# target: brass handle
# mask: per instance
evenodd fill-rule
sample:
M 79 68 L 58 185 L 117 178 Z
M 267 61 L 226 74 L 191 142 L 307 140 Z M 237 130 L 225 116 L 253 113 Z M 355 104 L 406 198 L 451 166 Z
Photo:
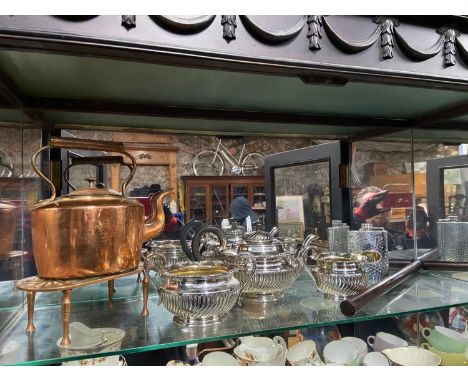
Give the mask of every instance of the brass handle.
M 123 143 L 113 142 L 103 142 L 87 139 L 66 138 L 60 137 L 51 137 L 48 145 L 41 148 L 32 155 L 31 162 L 32 167 L 36 174 L 44 180 L 49 186 L 51 190 L 51 197 L 45 201 L 53 201 L 56 197 L 56 190 L 54 185 L 49 178 L 48 178 L 38 169 L 36 162 L 37 156 L 41 153 L 52 148 L 57 148 L 61 149 L 65 148 L 72 149 L 78 149 L 98 151 L 108 151 L 121 153 L 127 156 L 132 161 L 130 173 L 123 183 L 122 186 L 122 195 L 126 197 L 126 189 L 128 184 L 134 176 L 136 169 L 136 160 L 131 154 L 125 151 Z
M 69 172 L 72 167 L 79 165 L 90 165 L 97 166 L 103 164 L 117 164 L 127 166 L 131 172 L 132 167 L 124 162 L 124 157 L 120 156 L 107 156 L 85 157 L 76 157 L 72 158 L 72 163 L 64 169 L 64 178 L 67 184 L 74 190 L 76 190 L 76 187 L 70 183 L 69 176 Z

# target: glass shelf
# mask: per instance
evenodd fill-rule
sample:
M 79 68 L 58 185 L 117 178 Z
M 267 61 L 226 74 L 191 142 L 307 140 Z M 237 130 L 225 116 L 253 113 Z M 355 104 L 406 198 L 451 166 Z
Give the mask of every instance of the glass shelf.
M 276 303 L 246 303 L 233 309 L 223 323 L 217 327 L 193 330 L 179 327 L 173 324 L 172 316 L 162 305 L 158 305 L 159 299 L 155 291 L 154 278 L 151 283 L 149 303 L 149 315 L 146 319 L 140 315 L 142 307 L 141 285 L 136 283 L 136 276 L 116 280 L 116 293 L 112 310 L 107 308 L 107 283 L 74 290 L 72 295 L 71 322 L 80 321 L 91 328 L 112 327 L 123 329 L 126 333 L 120 350 L 106 351 L 98 353 L 91 351 L 83 355 L 63 355 L 56 343 L 62 335 L 61 306 L 60 294 L 38 293 L 34 321 L 37 331 L 32 335 L 25 334 L 27 314 L 25 309 L 15 311 L 11 309 L 0 311 L 0 323 L 8 317 L 10 322 L 0 335 L 0 364 L 27 364 L 32 365 L 49 364 L 99 355 L 124 354 L 147 351 L 248 335 L 283 332 L 289 330 L 369 320 L 404 315 L 422 311 L 433 310 L 468 304 L 468 281 L 452 278 L 452 272 L 422 272 L 370 304 L 354 317 L 347 317 L 341 314 L 339 306 L 331 300 L 323 298 L 308 275 L 304 273 L 286 293 L 284 299 Z M 11 282 L 5 288 L 1 287 L 2 299 L 11 291 Z

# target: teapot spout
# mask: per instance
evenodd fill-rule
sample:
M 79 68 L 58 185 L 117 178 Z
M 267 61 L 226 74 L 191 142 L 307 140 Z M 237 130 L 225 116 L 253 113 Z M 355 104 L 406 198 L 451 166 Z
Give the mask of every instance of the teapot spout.
M 162 231 L 164 227 L 165 223 L 165 217 L 163 205 L 163 201 L 165 197 L 169 195 L 172 191 L 168 191 L 156 194 L 153 194 L 150 199 L 151 213 L 149 217 L 145 219 L 144 228 L 143 241 L 145 242 L 153 238 L 158 236 Z

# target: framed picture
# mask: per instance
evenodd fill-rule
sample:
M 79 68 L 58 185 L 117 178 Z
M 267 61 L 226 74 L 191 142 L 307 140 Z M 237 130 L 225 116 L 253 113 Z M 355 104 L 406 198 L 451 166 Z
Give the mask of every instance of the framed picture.
M 298 195 L 292 196 L 276 196 L 276 206 L 278 213 L 278 224 L 285 223 L 300 223 L 304 224 L 304 215 L 303 200 L 302 196 Z
M 292 222 L 290 223 L 280 223 L 278 224 L 279 234 L 280 237 L 284 237 L 293 238 L 297 239 L 304 240 L 304 223 L 302 222 Z

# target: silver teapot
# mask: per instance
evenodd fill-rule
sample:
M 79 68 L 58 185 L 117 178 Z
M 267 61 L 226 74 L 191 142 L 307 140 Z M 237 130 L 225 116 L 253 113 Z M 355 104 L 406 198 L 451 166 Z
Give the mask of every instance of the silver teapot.
M 310 234 L 303 243 L 299 250 L 290 242 L 286 245 L 280 240 L 275 237 L 278 231 L 275 227 L 269 232 L 261 231 L 261 225 L 257 224 L 256 231 L 244 235 L 243 240 L 237 243 L 228 244 L 224 233 L 216 227 L 204 227 L 205 231 L 220 235 L 220 247 L 203 255 L 206 259 L 208 255 L 212 259 L 228 259 L 247 254 L 255 257 L 256 269 L 250 281 L 245 280 L 246 272 L 235 273 L 235 277 L 245 285 L 241 295 L 241 299 L 252 299 L 264 301 L 274 301 L 279 299 L 283 296 L 284 290 L 290 287 L 304 270 L 307 255 L 309 251 L 315 248 L 314 244 L 318 237 Z

